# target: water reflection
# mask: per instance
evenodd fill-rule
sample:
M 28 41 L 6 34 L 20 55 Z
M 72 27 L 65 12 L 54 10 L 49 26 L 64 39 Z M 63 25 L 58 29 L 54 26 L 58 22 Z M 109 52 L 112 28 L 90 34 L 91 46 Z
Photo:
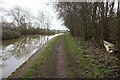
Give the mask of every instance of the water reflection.
M 2 61 L 2 64 L 1 63 L 0 68 L 0 70 L 2 65 L 2 79 L 3 78 L 5 78 L 9 76 L 12 72 L 16 70 L 16 68 L 17 68 L 23 63 L 33 54 L 41 47 L 50 39 L 58 35 L 48 36 L 34 35 L 26 36 L 28 35 L 24 36 L 23 36 L 20 38 L 8 40 L 3 40 L 2 43 L 3 46 L 0 54 L 0 59 L 1 59 L 0 61 Z M 1 73 L 1 69 L 0 71 Z

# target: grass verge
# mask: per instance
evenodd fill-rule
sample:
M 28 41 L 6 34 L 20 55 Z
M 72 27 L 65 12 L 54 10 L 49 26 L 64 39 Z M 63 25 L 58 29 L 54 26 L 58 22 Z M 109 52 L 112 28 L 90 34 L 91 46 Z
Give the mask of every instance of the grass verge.
M 111 75 L 110 68 L 116 66 L 113 64 L 114 65 L 109 65 L 105 63 L 107 62 L 102 62 L 98 59 L 101 59 L 101 56 L 98 56 L 102 54 L 94 55 L 89 53 L 93 53 L 91 52 L 86 52 L 82 49 L 84 45 L 83 44 L 85 43 L 74 42 L 74 39 L 69 34 L 65 34 L 65 52 L 67 64 L 66 63 L 67 67 L 67 70 L 68 68 L 67 73 L 68 77 L 75 78 L 79 77 L 82 78 L 103 78 L 112 77 L 116 77 L 114 76 L 118 74 Z
M 47 43 L 45 47 L 42 48 L 40 53 L 35 59 L 32 64 L 30 68 L 24 76 L 23 74 L 23 78 L 35 78 L 39 77 L 40 79 L 40 77 L 49 78 L 54 76 L 55 75 L 55 71 L 53 70 L 56 70 L 55 62 L 55 58 L 52 57 L 56 57 L 55 56 L 52 51 L 54 50 L 52 50 L 54 46 L 59 40 L 60 36 L 58 36 L 54 38 Z

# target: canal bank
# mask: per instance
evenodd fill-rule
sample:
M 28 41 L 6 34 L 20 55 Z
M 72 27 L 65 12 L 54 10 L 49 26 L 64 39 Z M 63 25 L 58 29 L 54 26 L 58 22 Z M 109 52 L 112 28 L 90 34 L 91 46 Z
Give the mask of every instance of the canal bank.
M 39 76 L 38 75 L 36 75 L 37 73 L 35 72 L 39 72 L 42 74 L 40 75 L 39 75 L 40 76 L 43 75 L 41 76 L 45 75 L 43 76 L 48 76 L 53 74 L 54 76 L 54 72 L 53 72 L 55 68 L 55 62 L 54 64 L 55 60 L 54 62 L 55 58 L 55 56 L 56 55 L 52 55 L 52 51 L 54 46 L 58 41 L 60 37 L 61 36 L 58 36 L 54 38 L 49 41 L 44 45 L 46 46 L 44 46 L 40 49 L 32 56 L 22 65 L 21 64 L 20 68 L 18 68 L 14 73 L 13 72 L 11 76 L 8 77 L 11 78 L 18 78 L 31 77 L 29 76 L 34 75 Z M 40 66 L 40 65 L 42 66 L 37 68 L 41 69 L 34 72 L 32 72 L 32 68 L 35 67 L 39 66 L 38 65 Z M 54 56 L 54 58 L 52 57 Z
M 18 68 L 19 68 L 20 64 L 21 65 L 30 57 L 38 50 L 45 45 L 46 41 L 47 43 L 48 41 L 56 36 L 61 35 L 59 34 L 55 34 L 57 35 L 48 36 L 34 35 L 28 36 L 24 36 L 21 38 L 14 39 L 8 40 L 4 40 L 2 41 L 3 45 L 1 52 L 2 50 L 2 56 L 0 56 L 1 59 L 2 57 L 2 63 L 4 64 L 0 65 L 2 67 L 2 71 L 1 75 L 2 73 L 2 78 L 7 78 L 7 76 L 8 76 Z

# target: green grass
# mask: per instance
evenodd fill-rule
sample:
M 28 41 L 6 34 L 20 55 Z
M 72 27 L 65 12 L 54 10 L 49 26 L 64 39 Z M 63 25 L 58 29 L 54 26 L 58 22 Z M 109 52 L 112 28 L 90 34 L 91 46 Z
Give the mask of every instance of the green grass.
M 68 68 L 67 73 L 68 77 L 73 77 L 73 78 L 77 77 L 88 78 L 98 78 L 109 77 L 109 66 L 107 66 L 107 65 L 103 63 L 103 64 L 96 60 L 95 57 L 97 57 L 91 54 L 82 54 L 84 53 L 81 48 L 83 47 L 82 44 L 84 43 L 81 43 L 81 46 L 78 46 L 78 44 L 74 44 L 79 42 L 73 42 L 75 41 L 71 38 L 73 37 L 68 34 L 65 34 L 65 51 L 66 55 L 67 67 Z M 74 64 L 75 66 L 76 64 L 78 65 L 76 67 L 79 67 L 77 68 L 75 68 Z M 72 63 L 73 62 L 75 63 Z
M 37 56 L 35 60 L 34 60 L 30 70 L 22 77 L 24 78 L 26 78 L 35 77 L 33 78 L 38 77 L 44 77 L 48 78 L 49 76 L 49 78 L 54 76 L 55 75 L 56 66 L 55 65 L 55 60 L 54 62 L 55 58 L 53 57 L 55 57 L 52 51 L 52 50 L 54 46 L 59 40 L 60 36 L 58 36 L 49 41 L 46 45 L 48 47 L 44 47 L 40 50 L 43 50 L 41 51 L 39 56 Z M 53 76 L 51 76 L 52 74 Z
M 69 78 L 73 78 L 80 77 L 79 71 L 78 68 L 79 70 L 79 65 L 74 55 L 75 54 L 79 53 L 78 52 L 76 48 L 77 48 L 74 43 L 71 36 L 69 34 L 65 34 L 64 39 L 65 37 L 65 50 L 64 48 L 65 52 L 66 60 L 66 65 L 68 66 L 66 66 L 68 70 L 67 71 L 67 75 Z

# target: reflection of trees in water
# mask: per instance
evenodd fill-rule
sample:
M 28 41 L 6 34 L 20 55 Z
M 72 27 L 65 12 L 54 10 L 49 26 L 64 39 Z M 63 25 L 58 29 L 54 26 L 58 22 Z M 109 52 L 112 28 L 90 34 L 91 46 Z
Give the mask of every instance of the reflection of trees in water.
M 47 36 L 47 42 L 49 40 L 49 36 Z
M 34 52 L 34 50 L 39 48 L 43 46 L 43 43 L 44 45 L 47 40 L 48 42 L 49 36 L 34 35 L 31 36 L 26 36 L 19 39 L 19 41 L 18 41 L 14 43 L 13 42 L 14 47 L 13 51 L 9 52 L 10 54 L 8 55 L 12 56 L 15 56 L 17 58 L 21 58 L 30 54 L 30 52 L 31 54 L 33 50 Z M 5 52 L 6 56 L 5 54 L 6 58 L 5 60 L 9 57 Z

